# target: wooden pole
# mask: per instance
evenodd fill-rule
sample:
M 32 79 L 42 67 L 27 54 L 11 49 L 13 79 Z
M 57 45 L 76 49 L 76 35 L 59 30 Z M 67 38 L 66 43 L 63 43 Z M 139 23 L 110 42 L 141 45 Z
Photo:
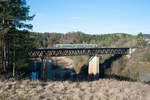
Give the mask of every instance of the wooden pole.
M 43 69 L 43 80 L 46 81 L 46 58 L 44 56 L 44 60 Z
M 44 80 L 44 56 L 42 56 L 41 59 L 41 79 Z

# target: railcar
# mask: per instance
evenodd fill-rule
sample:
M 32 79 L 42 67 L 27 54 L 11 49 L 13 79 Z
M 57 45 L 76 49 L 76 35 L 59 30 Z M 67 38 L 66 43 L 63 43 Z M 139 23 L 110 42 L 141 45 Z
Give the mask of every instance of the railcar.
M 97 48 L 98 47 L 97 44 L 54 44 L 54 46 L 52 47 L 57 48 Z

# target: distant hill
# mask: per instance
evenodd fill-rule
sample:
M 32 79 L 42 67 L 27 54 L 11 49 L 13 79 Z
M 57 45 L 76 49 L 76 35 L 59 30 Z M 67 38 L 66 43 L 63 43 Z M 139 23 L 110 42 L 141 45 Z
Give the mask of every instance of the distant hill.
M 48 48 L 52 48 L 53 46 L 53 44 L 96 44 L 100 47 L 123 47 L 134 46 L 136 45 L 135 38 L 136 40 L 135 36 L 130 35 L 125 33 L 119 33 L 103 34 L 88 34 L 81 32 L 69 32 L 65 34 L 57 33 L 42 33 L 44 34 L 36 33 L 32 33 L 32 36 L 36 38 L 38 46 L 41 47 Z

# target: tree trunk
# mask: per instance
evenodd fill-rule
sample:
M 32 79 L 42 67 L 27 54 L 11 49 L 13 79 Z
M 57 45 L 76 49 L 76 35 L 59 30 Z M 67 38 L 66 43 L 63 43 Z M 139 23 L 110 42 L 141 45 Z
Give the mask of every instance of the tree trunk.
M 0 44 L 1 42 L 0 49 L 0 66 L 2 69 L 3 64 L 2 66 L 3 60 L 3 49 L 2 45 L 3 45 L 2 41 L 2 37 L 0 37 L 0 42 L 1 40 Z
M 7 62 L 7 68 L 9 68 L 10 62 L 9 63 L 10 53 L 10 42 L 9 44 L 10 41 L 8 39 L 7 48 L 7 60 L 8 64 Z
M 1 55 L 2 53 L 1 57 L 2 55 L 1 63 L 3 67 L 3 71 L 6 72 L 6 45 L 5 40 L 3 35 L 1 38 L 1 47 L 2 45 L 1 50 Z
M 2 51 L 3 49 L 2 54 L 3 52 L 2 56 L 3 60 L 2 59 L 3 69 L 5 73 L 6 71 L 6 47 L 5 34 L 5 25 L 4 27 L 5 23 L 5 16 L 3 16 L 2 21 L 3 26 L 4 30 L 3 29 L 1 36 L 2 34 Z M 5 13 L 5 8 L 3 8 L 3 13 Z
M 3 53 L 4 57 L 3 55 L 4 59 L 4 63 L 3 61 L 4 66 L 3 64 L 4 68 L 4 72 L 6 72 L 6 43 L 5 39 L 3 39 L 4 42 L 2 43 L 4 44 L 3 47 L 4 50 L 3 51 L 4 55 Z
M 13 58 L 13 78 L 15 75 L 16 64 L 16 60 L 15 57 L 16 59 L 15 54 L 16 56 L 15 52 L 16 54 L 15 49 L 15 37 L 14 40 L 14 45 Z

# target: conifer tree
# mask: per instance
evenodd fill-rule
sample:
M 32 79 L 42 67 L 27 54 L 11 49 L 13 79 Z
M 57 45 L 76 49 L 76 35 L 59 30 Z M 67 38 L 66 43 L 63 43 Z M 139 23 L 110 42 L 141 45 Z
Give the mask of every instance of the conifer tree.
M 9 65 L 13 65 L 13 77 L 15 74 L 16 64 L 16 60 L 17 60 L 19 56 L 16 56 L 18 52 L 17 50 L 21 50 L 17 48 L 23 48 L 25 44 L 22 44 L 26 41 L 28 41 L 27 34 L 28 32 L 23 30 L 33 29 L 31 24 L 26 24 L 25 22 L 33 19 L 34 15 L 32 16 L 29 15 L 29 6 L 27 6 L 26 1 L 27 0 L 2 0 L 4 1 L 0 1 L 0 35 L 3 42 L 2 47 L 3 52 L 2 53 L 3 57 L 1 58 L 5 58 L 3 65 L 6 70 L 6 64 L 4 64 L 4 63 L 9 62 L 10 59 L 11 64 Z M 10 54 L 10 58 L 9 56 Z

